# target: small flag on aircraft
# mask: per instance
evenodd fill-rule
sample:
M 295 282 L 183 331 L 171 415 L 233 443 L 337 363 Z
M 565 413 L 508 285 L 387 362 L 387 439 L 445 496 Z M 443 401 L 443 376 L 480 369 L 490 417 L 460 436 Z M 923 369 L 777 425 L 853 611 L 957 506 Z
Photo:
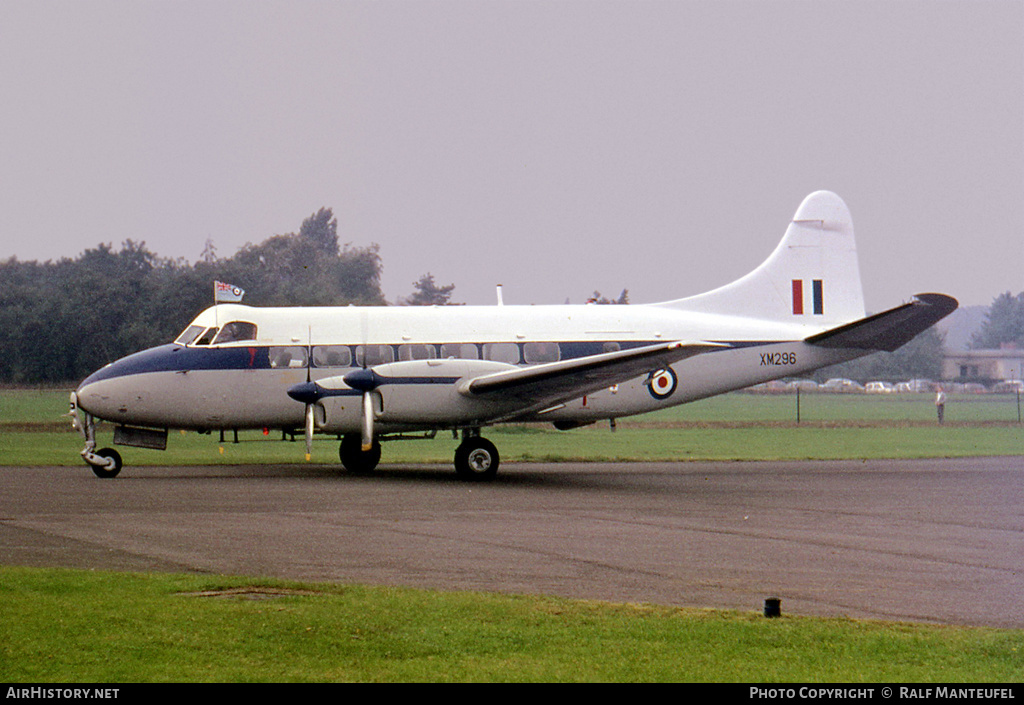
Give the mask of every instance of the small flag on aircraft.
M 215 303 L 226 302 L 240 302 L 245 294 L 244 290 L 236 286 L 218 281 L 215 281 L 214 289 L 215 299 Z

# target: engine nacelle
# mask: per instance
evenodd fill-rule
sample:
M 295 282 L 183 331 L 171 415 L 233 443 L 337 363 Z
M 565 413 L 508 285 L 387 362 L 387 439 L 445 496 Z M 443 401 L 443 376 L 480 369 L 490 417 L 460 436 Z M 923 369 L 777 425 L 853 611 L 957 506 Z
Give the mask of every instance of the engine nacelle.
M 355 432 L 361 428 L 362 398 L 364 394 L 372 395 L 375 419 L 379 422 L 382 430 L 394 427 L 423 427 L 438 428 L 471 425 L 478 420 L 491 417 L 505 406 L 514 407 L 515 400 L 495 401 L 467 397 L 458 390 L 464 380 L 487 374 L 515 369 L 515 365 L 491 361 L 448 358 L 443 360 L 419 360 L 382 364 L 369 369 L 317 380 L 318 396 L 317 429 L 327 433 Z

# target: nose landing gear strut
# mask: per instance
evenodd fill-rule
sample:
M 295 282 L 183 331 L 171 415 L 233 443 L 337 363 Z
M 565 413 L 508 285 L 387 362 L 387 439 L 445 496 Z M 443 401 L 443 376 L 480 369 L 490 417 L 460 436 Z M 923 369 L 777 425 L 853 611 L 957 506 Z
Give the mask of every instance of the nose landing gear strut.
M 85 446 L 81 452 L 82 457 L 91 468 L 96 476 L 102 478 L 112 478 L 117 476 L 122 469 L 123 463 L 120 454 L 112 448 L 104 448 L 96 451 L 95 428 L 95 420 L 91 413 L 81 411 L 77 404 L 77 395 L 72 391 L 70 401 L 70 414 L 73 427 L 82 434 L 85 439 Z

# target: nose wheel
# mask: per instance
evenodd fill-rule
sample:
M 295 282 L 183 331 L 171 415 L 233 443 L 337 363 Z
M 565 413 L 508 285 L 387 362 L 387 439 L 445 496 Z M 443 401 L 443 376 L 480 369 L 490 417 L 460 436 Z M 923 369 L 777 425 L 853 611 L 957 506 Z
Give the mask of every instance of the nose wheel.
M 121 470 L 123 465 L 122 459 L 119 453 L 115 450 L 111 448 L 104 448 L 95 452 L 94 457 L 105 462 L 101 464 L 93 462 L 87 461 L 96 476 L 102 478 L 112 478 L 117 476 Z
M 465 439 L 456 450 L 454 464 L 457 475 L 464 480 L 477 481 L 484 481 L 493 479 L 497 473 L 499 465 L 499 455 L 495 445 L 486 439 L 479 436 L 473 436 Z

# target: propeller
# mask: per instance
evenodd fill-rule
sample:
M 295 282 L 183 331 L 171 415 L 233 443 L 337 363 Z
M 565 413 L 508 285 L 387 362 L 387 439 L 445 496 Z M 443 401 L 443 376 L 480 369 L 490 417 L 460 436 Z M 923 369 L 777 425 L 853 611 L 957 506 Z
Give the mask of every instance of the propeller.
M 305 409 L 305 459 L 308 463 L 311 459 L 312 444 L 314 428 L 314 408 L 312 404 L 306 404 Z
M 305 459 L 308 463 L 311 459 L 312 445 L 314 429 L 314 405 L 320 394 L 316 394 L 313 399 L 305 401 Z M 311 380 L 312 351 L 311 336 L 311 325 L 308 330 L 308 343 L 306 371 L 306 389 L 311 388 L 316 391 L 316 386 Z
M 314 406 L 323 395 L 323 390 L 314 382 L 308 381 L 294 385 L 287 390 L 287 394 L 293 399 L 305 405 L 305 433 L 307 461 L 311 456 L 312 437 L 315 429 L 315 423 Z
M 361 368 L 344 376 L 343 380 L 349 387 L 362 391 L 362 399 L 361 450 L 366 453 L 372 449 L 374 436 L 374 404 L 373 393 L 379 385 L 381 380 L 379 376 L 368 367 L 369 347 L 369 321 L 368 316 L 364 311 L 361 321 L 361 325 L 363 337 L 363 351 Z
M 361 438 L 361 450 L 368 451 L 373 448 L 374 428 L 374 403 L 373 394 L 382 381 L 380 377 L 371 369 L 364 367 L 349 373 L 343 377 L 343 381 L 350 387 L 362 392 L 362 415 Z M 364 354 L 364 366 L 365 364 L 365 352 Z

